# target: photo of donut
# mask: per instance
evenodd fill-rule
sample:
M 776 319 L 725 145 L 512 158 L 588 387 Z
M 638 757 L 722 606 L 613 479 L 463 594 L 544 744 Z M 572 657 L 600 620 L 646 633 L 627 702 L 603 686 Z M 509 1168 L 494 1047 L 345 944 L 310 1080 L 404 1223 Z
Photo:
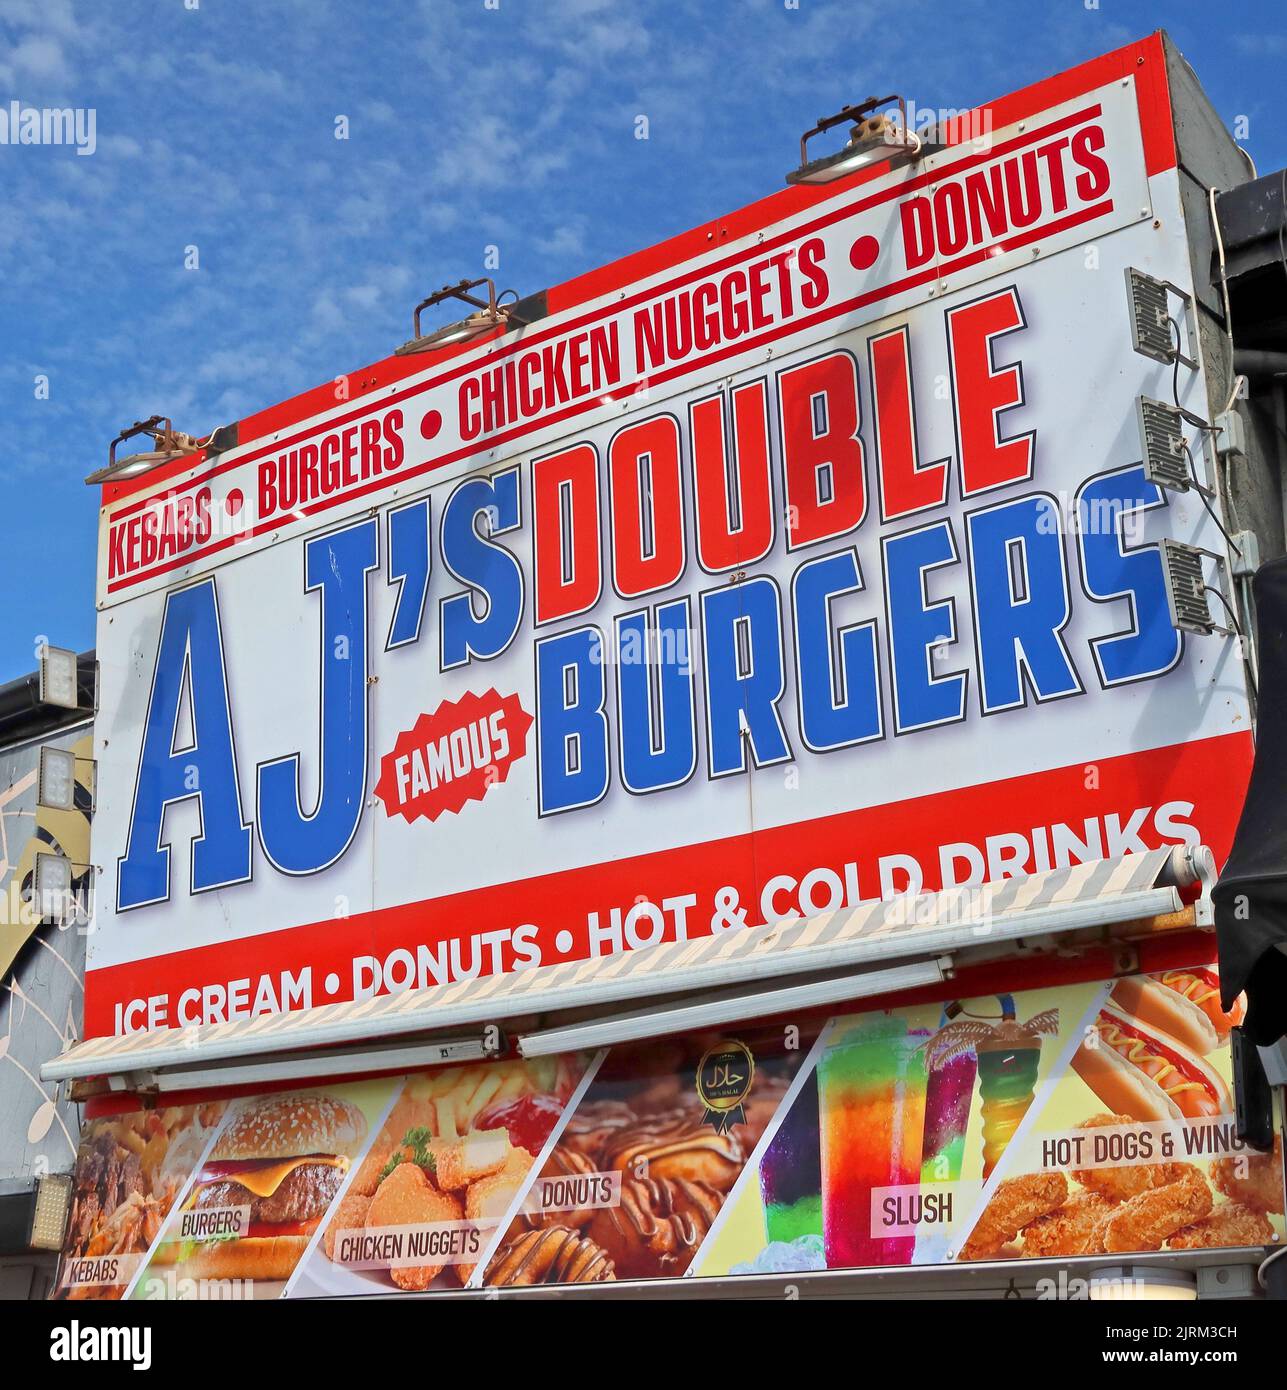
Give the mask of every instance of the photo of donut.
M 721 1035 L 697 1035 L 612 1050 L 559 1135 L 558 1142 L 532 1183 L 524 1207 L 489 1262 L 482 1281 L 488 1287 L 681 1277 L 687 1271 L 780 1103 L 808 1047 L 786 1052 L 779 1033 L 747 1030 L 736 1041 L 752 1059 L 748 1089 L 722 1125 L 701 1098 L 697 1076 L 703 1060 L 726 1041 Z

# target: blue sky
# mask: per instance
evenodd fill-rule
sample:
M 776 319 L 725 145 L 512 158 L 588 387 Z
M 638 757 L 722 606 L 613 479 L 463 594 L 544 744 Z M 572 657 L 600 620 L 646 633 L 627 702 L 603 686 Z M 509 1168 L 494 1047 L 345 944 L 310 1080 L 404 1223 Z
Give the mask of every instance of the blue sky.
M 879 5 L 836 0 L 364 0 L 0 0 L 0 104 L 94 107 L 98 148 L 86 158 L 65 147 L 0 146 L 0 484 L 6 559 L 0 608 L 0 682 L 32 669 L 38 638 L 82 649 L 92 645 L 96 493 L 82 484 L 121 425 L 158 412 L 195 435 L 382 356 L 408 336 L 411 305 L 446 280 L 481 274 L 485 246 L 500 248 L 499 284 L 530 293 L 778 188 L 805 126 L 873 89 L 902 91 L 922 107 L 969 107 L 1161 27 L 1168 27 L 1227 123 L 1246 118 L 1248 147 L 1263 173 L 1287 164 L 1286 27 L 1281 0 L 1254 0 L 1238 7 L 1083 0 Z M 649 139 L 635 139 L 637 116 L 648 116 Z M 349 139 L 336 140 L 336 117 L 348 117 Z M 200 268 L 185 269 L 187 247 L 196 246 Z

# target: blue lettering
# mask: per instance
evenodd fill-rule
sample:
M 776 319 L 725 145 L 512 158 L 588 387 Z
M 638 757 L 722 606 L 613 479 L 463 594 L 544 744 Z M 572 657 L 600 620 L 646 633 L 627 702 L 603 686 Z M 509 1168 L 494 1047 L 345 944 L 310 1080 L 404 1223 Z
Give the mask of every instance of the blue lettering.
M 461 593 L 443 600 L 440 605 L 441 663 L 444 670 L 463 665 L 476 658 L 486 660 L 500 655 L 515 638 L 523 612 L 524 586 L 522 570 L 512 553 L 481 535 L 475 525 L 480 516 L 485 519 L 488 535 L 493 536 L 515 529 L 520 523 L 519 469 L 515 468 L 491 478 L 471 478 L 452 493 L 443 513 L 441 544 L 444 563 L 456 579 L 471 586 L 485 601 L 482 615 L 475 614 L 473 594 Z
M 765 576 L 705 593 L 702 597 L 704 657 L 707 683 L 708 754 L 711 778 L 747 770 L 744 739 L 749 740 L 755 766 L 766 766 L 791 759 L 792 754 L 777 708 L 785 688 L 781 630 L 780 598 L 775 583 Z
M 1181 657 L 1183 636 L 1170 622 L 1162 560 L 1156 544 L 1126 549 L 1122 532 L 1123 516 L 1167 505 L 1162 489 L 1147 480 L 1140 466 L 1087 481 L 1079 493 L 1079 544 L 1084 585 L 1089 596 L 1099 603 L 1127 599 L 1132 620 L 1127 630 L 1090 640 L 1101 683 L 1106 687 L 1153 677 L 1171 669 Z
M 1039 702 L 1082 692 L 1081 684 L 1061 636 L 1071 611 L 1063 543 L 1058 510 L 1052 498 L 1038 494 L 972 513 L 967 520 L 983 710 L 990 713 L 1020 706 L 1025 702 L 1025 677 Z
M 609 785 L 608 724 L 606 716 L 602 635 L 596 627 L 584 627 L 536 642 L 536 705 L 538 794 L 539 815 L 549 815 L 594 804 L 606 794 Z
M 954 602 L 950 599 L 933 603 L 928 600 L 925 576 L 931 571 L 960 560 L 950 522 L 945 520 L 931 526 L 887 538 L 882 542 L 896 731 L 902 733 L 964 719 L 968 675 L 963 670 L 934 676 L 931 669 L 932 652 L 942 651 L 957 640 Z
M 305 592 L 321 592 L 321 730 L 318 804 L 310 814 L 303 811 L 300 796 L 301 757 L 298 752 L 259 766 L 259 838 L 271 862 L 283 872 L 297 876 L 317 872 L 335 862 L 346 850 L 360 822 L 366 789 L 368 729 L 367 574 L 378 565 L 378 533 L 374 518 L 336 532 L 310 540 L 305 543 Z
M 679 784 L 691 777 L 695 764 L 694 677 L 689 646 L 689 606 L 686 598 L 658 606 L 655 611 L 655 650 L 649 650 L 648 610 L 624 615 L 617 620 L 619 718 L 622 781 L 630 791 L 643 794 Z
M 875 626 L 872 621 L 841 628 L 838 634 L 839 652 L 835 651 L 831 617 L 832 601 L 839 595 L 863 589 L 856 553 L 851 549 L 803 564 L 793 579 L 792 594 L 797 640 L 797 682 L 799 690 L 801 736 L 813 751 L 826 751 L 879 737 L 882 731 Z
M 251 870 L 251 833 L 242 816 L 215 583 L 214 578 L 166 596 L 125 856 L 118 861 L 117 907 L 120 912 L 170 897 L 170 846 L 162 841 L 167 806 L 192 798 L 197 802 L 202 831 L 191 843 L 191 891 L 196 893 L 248 880 Z M 176 750 L 179 716 L 186 690 L 191 722 L 191 743 Z
M 386 644 L 386 651 L 412 642 L 419 637 L 431 567 L 429 538 L 430 502 L 426 499 L 390 512 L 388 517 L 389 539 L 389 582 L 398 584 L 397 601 Z

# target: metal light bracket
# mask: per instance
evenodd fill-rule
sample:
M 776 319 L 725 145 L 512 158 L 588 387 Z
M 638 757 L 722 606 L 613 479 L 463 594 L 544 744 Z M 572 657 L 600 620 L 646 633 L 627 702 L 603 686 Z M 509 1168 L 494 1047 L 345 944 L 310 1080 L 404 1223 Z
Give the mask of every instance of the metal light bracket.
M 1213 552 L 1168 538 L 1163 538 L 1160 543 L 1166 585 L 1168 608 L 1172 624 L 1176 629 L 1202 635 L 1236 635 L 1234 629 L 1216 623 L 1211 614 L 1207 594 L 1208 587 L 1203 572 L 1203 559 L 1210 559 L 1222 564 L 1222 558 Z
M 1197 359 L 1183 354 L 1172 328 L 1175 317 L 1169 312 L 1169 296 L 1173 295 L 1182 301 L 1186 328 L 1192 333 L 1192 298 L 1188 293 L 1171 282 L 1154 278 L 1133 267 L 1125 269 L 1133 350 L 1169 366 L 1177 361 L 1190 369 L 1197 369 Z
M 1209 497 L 1215 496 L 1212 490 L 1198 480 L 1183 428 L 1187 416 L 1172 404 L 1141 396 L 1136 400 L 1136 412 L 1141 452 L 1145 477 L 1158 486 L 1175 491 L 1187 491 L 1192 488 Z
M 198 439 L 183 432 L 174 430 L 170 418 L 155 415 L 145 420 L 137 421 L 112 440 L 109 446 L 109 462 L 107 466 L 90 474 L 84 481 L 89 485 L 98 485 L 124 475 L 135 476 L 170 460 L 193 452 L 200 447 Z M 141 435 L 149 435 L 156 446 L 152 450 L 118 459 L 116 453 L 118 444 Z
M 502 304 L 499 299 L 509 294 L 517 295 L 515 291 L 504 291 L 498 296 L 494 281 L 487 276 L 472 281 L 463 279 L 455 284 L 444 286 L 417 304 L 413 312 L 413 337 L 395 350 L 395 355 L 410 355 L 430 350 L 454 341 L 463 341 L 503 325 L 507 328 L 526 326 L 528 320 L 517 313 L 513 304 Z M 421 332 L 421 317 L 424 311 L 450 299 L 456 299 L 474 308 L 475 312 L 465 319 L 426 334 Z M 471 292 L 486 285 L 487 296 L 484 300 Z
M 870 97 L 860 104 L 847 106 L 835 114 L 820 118 L 815 126 L 801 135 L 800 142 L 800 167 L 787 175 L 787 183 L 813 183 L 831 165 L 842 162 L 848 148 L 857 145 L 881 150 L 884 159 L 907 160 L 937 152 L 943 146 L 925 140 L 908 127 L 906 100 L 897 94 L 881 97 Z M 817 136 L 846 123 L 852 124 L 849 144 L 840 151 L 812 160 L 808 156 L 808 143 Z M 882 108 L 896 104 L 899 111 L 897 122 L 879 112 Z

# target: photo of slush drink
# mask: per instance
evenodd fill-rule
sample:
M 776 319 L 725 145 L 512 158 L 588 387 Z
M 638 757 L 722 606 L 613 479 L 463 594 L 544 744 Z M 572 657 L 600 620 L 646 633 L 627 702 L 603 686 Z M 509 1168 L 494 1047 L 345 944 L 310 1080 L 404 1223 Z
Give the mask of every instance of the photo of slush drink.
M 954 1053 L 938 1065 L 929 1066 L 922 1158 L 922 1181 L 927 1183 L 959 1180 L 964 1159 L 965 1141 L 978 1066 L 976 1055 L 972 1047 Z M 939 1029 L 944 1028 L 963 1011 L 961 1003 L 954 1001 L 943 1010 Z
M 761 1192 L 765 1213 L 766 1236 L 769 1241 L 792 1242 L 801 1235 L 822 1235 L 820 1127 L 817 1076 L 811 1073 L 807 1078 L 761 1159 L 759 1172 Z
M 917 1187 L 920 1180 L 927 1079 L 922 1046 L 927 1035 L 924 1031 L 910 1032 L 904 1018 L 879 1014 L 842 1029 L 823 1053 L 818 1069 L 821 1118 L 822 1199 L 824 1246 L 828 1268 L 910 1264 L 915 1246 L 915 1234 L 883 1236 L 873 1229 L 872 1196 L 874 1189 L 897 1186 Z

